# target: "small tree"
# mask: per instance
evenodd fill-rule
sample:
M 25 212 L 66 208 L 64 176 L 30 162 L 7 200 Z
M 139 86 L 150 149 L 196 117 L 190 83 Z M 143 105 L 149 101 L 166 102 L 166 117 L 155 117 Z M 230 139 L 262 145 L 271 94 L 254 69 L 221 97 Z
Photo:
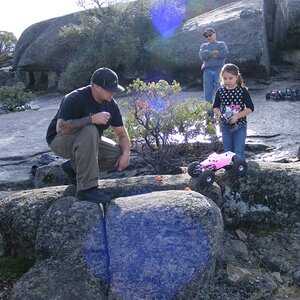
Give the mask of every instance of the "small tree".
M 16 47 L 17 40 L 13 33 L 4 31 L 0 31 L 0 63 L 3 62 L 7 61 L 12 55 L 15 49 L 15 45 Z
M 10 54 L 14 52 L 17 41 L 17 39 L 13 33 L 5 31 L 0 31 L 0 55 L 6 54 Z
M 207 122 L 208 118 L 207 110 L 212 108 L 207 102 L 200 103 L 194 99 L 190 99 L 184 102 L 178 103 L 178 95 L 181 89 L 180 84 L 174 81 L 170 85 L 166 80 L 161 80 L 157 82 L 146 83 L 137 78 L 127 88 L 127 93 L 130 94 L 126 124 L 129 134 L 132 139 L 132 147 L 146 162 L 152 166 L 155 172 L 163 173 L 173 171 L 178 168 L 181 164 L 183 157 L 178 154 L 176 145 L 180 145 L 187 148 L 188 144 L 199 135 L 206 135 L 212 133 L 214 130 L 212 123 Z
M 12 86 L 6 86 L 0 87 L 0 102 L 4 107 L 10 111 L 14 111 L 15 107 L 21 106 L 31 101 L 34 96 L 34 94 L 30 92 L 25 92 L 25 87 L 23 83 L 17 83 L 16 85 Z
M 70 90 L 83 84 L 87 84 L 92 73 L 96 69 L 102 66 L 106 66 L 112 68 L 119 74 L 120 78 L 125 77 L 131 77 L 135 74 L 144 74 L 149 63 L 146 57 L 147 55 L 143 45 L 154 36 L 154 32 L 149 15 L 150 0 L 133 2 L 124 0 L 112 0 L 108 1 L 90 0 L 78 0 L 77 4 L 86 9 L 85 13 L 80 15 L 81 24 L 64 26 L 60 33 L 62 37 L 72 40 L 77 39 L 81 41 L 78 50 L 81 58 L 73 61 L 60 76 L 59 83 L 59 87 L 64 90 Z M 82 77 L 77 76 L 83 73 Z

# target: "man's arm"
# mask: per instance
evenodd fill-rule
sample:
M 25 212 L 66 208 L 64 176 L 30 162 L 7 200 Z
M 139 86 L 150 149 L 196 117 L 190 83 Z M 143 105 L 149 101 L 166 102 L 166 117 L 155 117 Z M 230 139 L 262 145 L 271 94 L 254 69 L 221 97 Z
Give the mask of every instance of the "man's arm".
M 115 166 L 119 172 L 120 171 L 124 170 L 129 164 L 130 162 L 130 141 L 128 133 L 125 127 L 123 126 L 119 127 L 111 127 L 118 138 L 118 143 L 121 148 L 122 152 L 122 153 L 117 162 Z
M 57 121 L 56 130 L 58 134 L 69 134 L 77 132 L 77 131 L 86 126 L 92 124 L 107 124 L 107 123 L 111 117 L 110 113 L 106 112 L 100 112 L 89 116 L 78 119 L 72 119 L 68 120 L 58 119 Z
M 217 58 L 222 59 L 226 59 L 229 53 L 229 51 L 226 44 L 225 43 L 225 42 L 220 41 L 218 47 L 219 45 L 218 49 Z
M 90 124 L 92 124 L 92 118 L 91 116 L 87 116 L 79 119 L 74 119 L 68 120 L 58 119 L 57 122 L 56 126 L 56 130 L 58 134 L 69 134 L 77 132 L 80 129 Z
M 199 52 L 199 56 L 201 60 L 206 61 L 211 58 L 210 51 L 209 51 L 206 43 L 203 43 L 200 48 Z

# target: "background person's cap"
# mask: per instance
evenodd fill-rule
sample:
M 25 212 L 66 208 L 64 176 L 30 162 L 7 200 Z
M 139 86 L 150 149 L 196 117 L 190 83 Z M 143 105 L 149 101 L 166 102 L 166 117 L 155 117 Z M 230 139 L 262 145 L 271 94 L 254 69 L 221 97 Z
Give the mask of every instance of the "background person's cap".
M 117 74 L 115 72 L 108 68 L 103 67 L 98 69 L 93 73 L 93 74 L 91 78 L 91 82 L 101 87 L 105 90 L 112 92 L 122 92 L 126 89 L 123 86 L 119 85 L 118 78 Z
M 212 28 L 206 28 L 204 32 L 203 31 L 203 36 L 207 36 L 205 35 L 211 33 L 216 33 L 216 31 Z

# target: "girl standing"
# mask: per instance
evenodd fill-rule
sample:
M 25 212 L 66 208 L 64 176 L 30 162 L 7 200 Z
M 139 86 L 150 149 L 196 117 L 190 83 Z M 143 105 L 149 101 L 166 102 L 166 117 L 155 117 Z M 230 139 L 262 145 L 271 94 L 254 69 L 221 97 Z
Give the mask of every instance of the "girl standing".
M 225 64 L 221 70 L 220 77 L 221 87 L 218 88 L 213 105 L 213 110 L 221 124 L 221 130 L 224 152 L 229 151 L 235 152 L 239 160 L 245 161 L 245 156 L 244 151 L 247 134 L 247 116 L 254 111 L 254 105 L 248 90 L 244 85 L 242 77 L 237 66 L 233 64 Z

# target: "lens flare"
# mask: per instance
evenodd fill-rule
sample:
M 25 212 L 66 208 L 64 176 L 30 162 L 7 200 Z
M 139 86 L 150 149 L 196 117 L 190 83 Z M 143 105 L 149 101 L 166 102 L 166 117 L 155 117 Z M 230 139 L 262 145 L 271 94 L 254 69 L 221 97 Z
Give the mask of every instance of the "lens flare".
M 110 252 L 110 268 L 112 272 L 112 276 L 111 287 L 115 294 L 119 295 L 119 299 L 143 299 L 142 295 L 149 299 L 174 299 L 180 290 L 193 281 L 203 276 L 206 269 L 211 263 L 212 255 L 209 239 L 207 232 L 197 221 L 188 216 L 182 217 L 177 215 L 161 222 L 154 222 L 143 215 L 135 214 L 134 219 L 138 220 L 138 227 L 126 222 L 133 219 L 129 216 L 122 220 L 124 228 L 128 233 L 113 242 L 114 251 Z M 121 255 L 122 251 L 117 251 L 123 247 L 126 248 L 127 253 L 126 257 Z M 187 232 L 189 232 L 189 238 L 187 238 Z
M 175 0 L 170 3 L 170 1 L 159 1 L 152 6 L 151 11 L 151 17 L 153 25 L 158 32 L 159 32 L 161 36 L 166 37 L 170 37 L 182 23 L 184 19 L 186 11 L 186 0 Z
M 108 258 L 106 245 L 105 238 L 105 229 L 103 220 L 99 220 L 91 227 L 84 242 L 84 247 L 83 252 L 86 263 L 89 270 L 94 276 L 100 280 L 105 283 L 109 282 L 108 265 Z

